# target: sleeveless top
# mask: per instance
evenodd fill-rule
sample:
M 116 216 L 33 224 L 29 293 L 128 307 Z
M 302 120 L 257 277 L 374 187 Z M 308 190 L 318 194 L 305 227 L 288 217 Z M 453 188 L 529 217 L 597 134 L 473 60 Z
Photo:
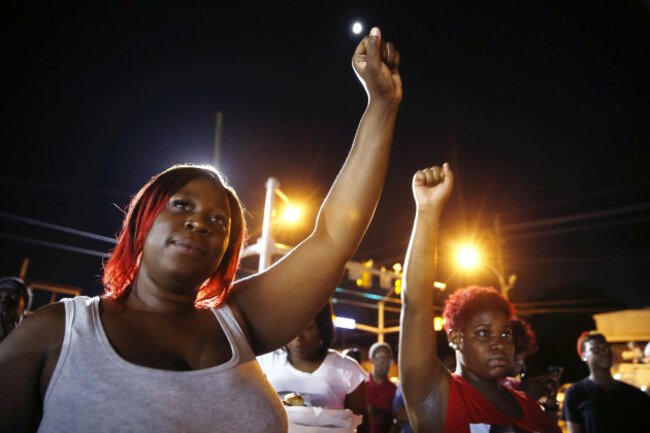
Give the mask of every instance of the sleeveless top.
M 99 298 L 78 297 L 63 300 L 66 312 L 64 340 L 59 358 L 45 395 L 39 433 L 92 432 L 155 432 L 159 433 L 196 432 L 287 432 L 286 413 L 279 398 L 265 379 L 245 335 L 227 304 L 212 310 L 216 318 L 215 325 L 221 326 L 231 346 L 232 358 L 223 364 L 205 369 L 189 371 L 167 371 L 136 365 L 121 358 L 110 344 L 101 322 L 99 312 Z

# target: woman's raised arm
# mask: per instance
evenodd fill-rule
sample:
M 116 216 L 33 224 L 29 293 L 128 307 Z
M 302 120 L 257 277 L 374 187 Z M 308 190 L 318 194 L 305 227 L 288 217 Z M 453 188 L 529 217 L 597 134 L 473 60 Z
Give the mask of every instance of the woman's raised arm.
M 236 283 L 232 292 L 232 304 L 239 310 L 248 327 L 255 352 L 261 354 L 283 345 L 297 334 L 325 303 L 336 287 L 344 271 L 345 265 L 358 246 L 374 213 L 384 182 L 398 107 L 402 97 L 401 81 L 398 70 L 399 55 L 390 44 L 383 43 L 379 29 L 375 28 L 358 45 L 352 60 L 354 68 L 368 95 L 368 104 L 359 126 L 350 152 L 319 212 L 314 230 L 310 236 L 285 257 L 266 271 Z
M 417 207 L 415 220 L 407 254 L 404 275 L 399 352 L 399 365 L 401 385 L 407 411 L 414 431 L 440 432 L 444 426 L 448 398 L 449 376 L 437 356 L 436 340 L 433 325 L 433 306 L 439 219 L 445 203 L 452 189 L 453 175 L 447 163 L 441 167 L 433 167 L 418 171 L 413 180 L 413 190 Z

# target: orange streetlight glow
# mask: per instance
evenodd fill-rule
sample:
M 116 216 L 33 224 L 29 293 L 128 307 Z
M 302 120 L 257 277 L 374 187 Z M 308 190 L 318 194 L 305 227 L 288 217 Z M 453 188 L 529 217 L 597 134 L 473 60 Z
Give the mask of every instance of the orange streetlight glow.
M 302 215 L 301 209 L 293 205 L 287 205 L 282 215 L 282 220 L 287 223 L 293 224 L 299 221 Z
M 479 252 L 475 247 L 466 245 L 460 248 L 457 253 L 457 260 L 459 264 L 462 268 L 468 269 L 475 268 L 479 263 Z

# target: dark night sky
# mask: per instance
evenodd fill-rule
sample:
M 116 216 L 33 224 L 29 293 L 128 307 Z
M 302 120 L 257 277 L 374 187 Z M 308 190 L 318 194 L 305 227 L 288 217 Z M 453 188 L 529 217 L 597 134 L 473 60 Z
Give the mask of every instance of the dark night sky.
M 225 6 L 220 1 L 191 6 L 174 2 L 103 2 L 51 1 L 29 6 L 20 1 L 2 2 L 4 72 L 2 106 L 1 211 L 111 237 L 122 220 L 119 209 L 149 177 L 178 162 L 211 163 L 216 110 L 225 113 L 221 167 L 249 209 L 252 233 L 260 229 L 266 177 L 277 176 L 286 195 L 318 206 L 345 157 L 365 103 L 365 95 L 349 64 L 358 39 L 349 30 L 355 19 L 379 27 L 401 52 L 404 94 L 385 191 L 374 221 L 355 258 L 388 265 L 403 259 L 414 210 L 409 180 L 416 169 L 450 160 L 458 180 L 445 216 L 441 257 L 449 255 L 451 241 L 462 234 L 480 238 L 499 212 L 504 225 L 603 211 L 612 213 L 568 223 L 505 232 L 504 254 L 508 271 L 518 274 L 517 286 L 525 300 L 540 297 L 546 288 L 564 283 L 585 283 L 632 307 L 649 306 L 650 224 L 650 17 L 648 1 L 527 1 L 350 2 L 279 2 Z M 16 274 L 25 255 L 33 259 L 27 278 L 83 287 L 90 294 L 97 294 L 101 259 L 8 239 L 8 234 L 105 251 L 110 245 L 3 219 L 1 274 Z M 496 284 L 487 273 L 459 279 L 443 259 L 440 276 L 454 287 L 469 282 Z M 306 230 L 280 241 L 296 243 Z M 548 233 L 568 228 L 581 230 Z

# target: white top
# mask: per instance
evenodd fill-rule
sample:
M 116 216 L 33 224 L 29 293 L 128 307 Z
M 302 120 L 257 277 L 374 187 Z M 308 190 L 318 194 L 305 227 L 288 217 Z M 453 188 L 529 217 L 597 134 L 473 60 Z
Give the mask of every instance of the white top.
M 326 357 L 317 370 L 311 373 L 304 372 L 296 369 L 287 361 L 287 352 L 283 349 L 279 349 L 256 358 L 264 373 L 274 389 L 283 399 L 285 394 L 292 392 L 298 392 L 303 396 L 306 405 L 322 407 L 332 409 L 344 409 L 344 402 L 346 395 L 350 394 L 362 383 L 366 380 L 367 374 L 359 364 L 352 358 L 345 356 L 330 348 Z
M 64 340 L 58 362 L 45 395 L 43 416 L 38 433 L 61 433 L 78 432 L 111 433 L 117 432 L 144 433 L 268 432 L 277 433 L 287 432 L 286 412 L 277 396 L 264 378 L 244 333 L 227 304 L 212 310 L 215 316 L 214 327 L 221 326 L 230 343 L 233 358 L 221 365 L 193 371 L 167 371 L 136 365 L 125 360 L 113 349 L 105 333 L 99 313 L 99 298 L 76 297 L 63 299 L 66 315 Z

